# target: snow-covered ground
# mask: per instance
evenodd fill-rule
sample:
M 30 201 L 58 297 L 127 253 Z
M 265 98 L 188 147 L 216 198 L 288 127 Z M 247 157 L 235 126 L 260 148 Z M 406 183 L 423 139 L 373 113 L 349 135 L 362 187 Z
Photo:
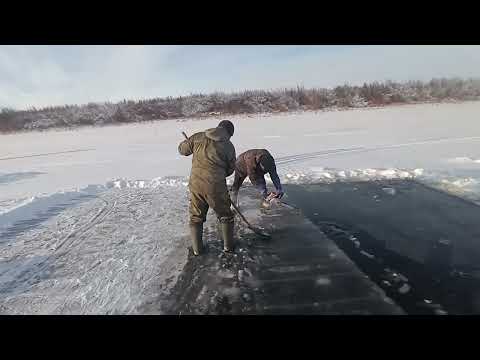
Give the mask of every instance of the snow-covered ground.
M 236 127 L 233 141 L 238 154 L 250 148 L 267 148 L 275 156 L 280 176 L 284 182 L 297 183 L 344 180 L 365 180 L 387 178 L 412 177 L 475 201 L 480 201 L 480 101 L 455 104 L 435 104 L 407 105 L 374 109 L 231 117 Z M 132 200 L 143 193 L 153 196 L 157 205 L 161 204 L 170 221 L 156 223 L 157 235 L 143 235 L 155 242 L 156 256 L 146 254 L 145 267 L 136 266 L 134 273 L 146 274 L 146 269 L 161 269 L 161 264 L 169 259 L 169 251 L 186 233 L 187 178 L 191 159 L 179 156 L 177 146 L 182 139 L 181 130 L 190 134 L 216 125 L 220 119 L 167 121 L 65 131 L 0 135 L 0 240 L 8 232 L 12 238 L 11 224 L 27 222 L 45 210 L 45 206 L 62 208 L 66 200 L 74 199 L 74 194 L 98 194 L 110 188 L 103 197 L 114 199 L 113 194 L 124 194 Z M 40 278 L 35 291 L 28 287 L 34 286 L 12 270 L 15 261 L 20 262 L 19 273 L 27 266 L 23 259 L 49 257 L 48 248 L 56 249 L 58 239 L 46 241 L 44 251 L 32 238 L 55 238 L 76 228 L 63 217 L 70 209 L 53 218 L 43 215 L 46 222 L 51 222 L 48 228 L 29 230 L 15 240 L 0 241 L 0 296 L 6 296 L 18 306 L 20 300 L 11 294 L 34 294 L 39 288 L 48 293 L 50 286 Z M 133 307 L 141 300 L 116 302 L 115 297 L 127 296 L 125 291 L 138 292 L 131 278 L 119 277 L 115 286 L 107 287 L 95 276 L 82 282 L 77 297 L 65 283 L 48 294 L 58 299 L 59 306 L 16 307 L 17 311 L 62 312 L 134 312 Z M 113 245 L 114 224 L 123 230 L 119 234 L 135 233 L 134 222 L 125 227 L 120 225 L 123 218 L 115 216 L 114 210 L 103 220 L 111 223 L 110 231 L 81 241 L 82 247 L 68 251 L 70 262 L 75 264 L 62 277 L 71 281 L 87 274 L 83 272 L 92 262 L 81 255 L 84 251 L 101 252 L 108 246 L 118 246 L 108 259 L 124 259 L 135 262 L 135 244 L 127 246 Z M 78 303 L 88 287 L 92 292 L 109 289 L 99 301 L 84 300 L 76 307 L 59 300 L 66 293 Z M 90 202 L 77 207 L 93 206 L 81 216 L 79 211 L 76 222 L 86 221 L 102 208 L 99 202 L 95 208 Z M 97 276 L 116 268 L 96 267 Z M 53 236 L 53 223 L 66 227 Z M 151 229 L 154 222 L 151 215 L 144 229 Z
M 183 188 L 177 185 L 155 189 L 143 189 L 113 190 L 96 199 L 62 211 L 59 215 L 46 221 L 43 225 L 21 234 L 13 241 L 9 241 L 0 246 L 0 314 L 109 314 L 113 313 L 128 314 L 137 313 L 139 308 L 146 303 L 154 301 L 166 294 L 180 272 L 186 259 L 185 243 L 178 229 L 187 227 L 187 219 L 183 216 L 187 209 L 187 195 Z

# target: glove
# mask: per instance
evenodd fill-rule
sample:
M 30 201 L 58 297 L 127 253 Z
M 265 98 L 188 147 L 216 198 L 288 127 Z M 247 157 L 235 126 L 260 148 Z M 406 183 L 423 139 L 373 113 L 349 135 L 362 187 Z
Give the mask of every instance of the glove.
M 264 201 L 268 202 L 274 198 L 274 197 L 273 193 L 269 193 L 268 195 L 263 197 L 264 199 Z
M 272 193 L 269 193 L 267 197 L 265 197 L 265 201 L 268 202 L 269 202 L 274 199 L 276 198 L 280 198 L 278 194 L 279 193 L 274 192 L 270 192 Z M 283 196 L 283 193 L 282 194 Z
M 274 198 L 281 199 L 283 197 L 284 193 L 283 191 L 279 191 L 271 193 L 274 194 Z

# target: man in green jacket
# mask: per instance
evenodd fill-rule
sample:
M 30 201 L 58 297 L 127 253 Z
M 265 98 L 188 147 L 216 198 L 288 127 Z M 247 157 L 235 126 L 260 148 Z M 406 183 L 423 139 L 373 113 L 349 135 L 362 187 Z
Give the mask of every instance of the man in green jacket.
M 236 157 L 235 149 L 230 140 L 234 133 L 234 126 L 229 120 L 222 120 L 216 128 L 209 129 L 203 132 L 196 133 L 179 144 L 178 150 L 181 155 L 188 156 L 193 154 L 192 165 L 189 184 L 190 194 L 190 230 L 193 253 L 198 256 L 203 250 L 203 227 L 209 207 L 214 210 L 220 222 L 224 245 L 224 251 L 233 252 L 233 241 L 234 215 L 230 208 L 231 204 L 230 198 L 225 179 L 234 172 Z

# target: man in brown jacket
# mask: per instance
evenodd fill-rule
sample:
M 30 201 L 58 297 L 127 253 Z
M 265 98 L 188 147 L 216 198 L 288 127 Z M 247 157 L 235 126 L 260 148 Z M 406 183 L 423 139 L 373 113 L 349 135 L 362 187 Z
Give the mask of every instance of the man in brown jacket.
M 266 182 L 264 176 L 268 172 L 276 189 L 276 192 L 271 193 L 270 198 L 281 198 L 284 194 L 280 180 L 276 170 L 276 165 L 273 156 L 265 149 L 251 149 L 239 155 L 236 161 L 234 182 L 231 188 L 231 194 L 232 202 L 236 203 L 237 201 L 238 192 L 245 178 L 248 177 L 253 185 L 258 189 L 264 200 L 268 197 Z
M 224 251 L 229 252 L 233 251 L 233 239 L 234 215 L 230 208 L 231 203 L 225 179 L 234 172 L 236 156 L 234 147 L 230 140 L 234 133 L 234 126 L 229 120 L 222 120 L 216 128 L 209 129 L 203 132 L 196 133 L 179 144 L 178 150 L 181 155 L 188 156 L 193 154 L 192 165 L 189 184 L 190 194 L 190 230 L 193 252 L 196 256 L 203 252 L 203 227 L 209 207 L 214 210 L 220 222 L 224 245 Z

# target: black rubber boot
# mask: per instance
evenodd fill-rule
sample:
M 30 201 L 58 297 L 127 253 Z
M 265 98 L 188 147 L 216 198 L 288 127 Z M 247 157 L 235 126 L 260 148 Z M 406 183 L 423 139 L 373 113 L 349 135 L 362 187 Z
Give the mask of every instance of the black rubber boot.
M 221 230 L 224 243 L 224 252 L 233 252 L 234 250 L 234 241 L 233 237 L 234 229 L 234 221 L 230 221 L 228 222 L 224 222 L 220 223 Z
M 203 241 L 203 223 L 193 223 L 195 224 L 190 224 L 190 230 L 192 245 L 192 249 L 195 256 L 197 256 L 203 253 L 204 252 Z

